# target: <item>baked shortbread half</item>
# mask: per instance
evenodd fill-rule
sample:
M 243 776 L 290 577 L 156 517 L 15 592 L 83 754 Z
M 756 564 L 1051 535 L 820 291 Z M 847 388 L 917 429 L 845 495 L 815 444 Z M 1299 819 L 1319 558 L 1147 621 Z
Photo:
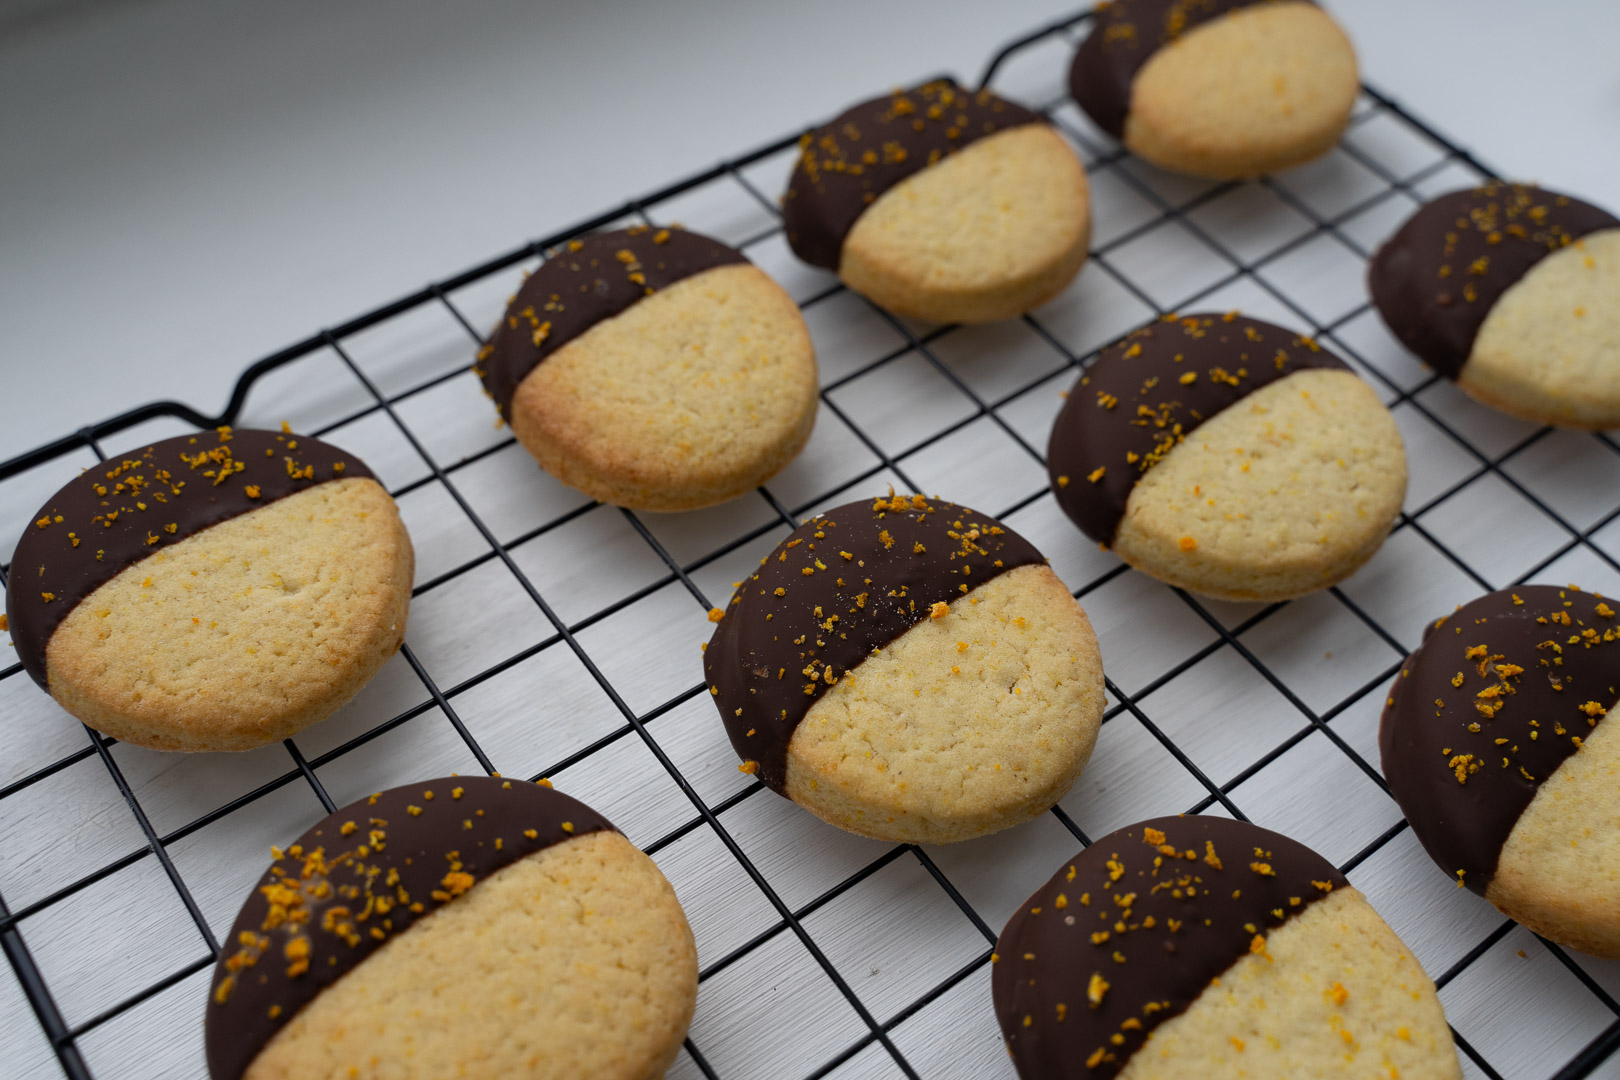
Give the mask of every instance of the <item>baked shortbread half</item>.
M 523 284 L 478 357 L 475 370 L 519 442 L 556 478 L 603 502 L 647 511 L 682 511 L 713 505 L 754 489 L 786 466 L 809 439 L 818 403 L 817 369 L 809 333 L 795 303 L 775 282 L 736 251 L 705 236 L 678 229 L 635 227 L 573 241 L 553 253 Z
M 860 103 L 805 137 L 782 205 L 789 243 L 800 259 L 836 271 L 846 285 L 896 314 L 934 322 L 982 323 L 1015 317 L 1055 296 L 1075 277 L 1085 259 L 1090 235 L 1089 189 L 1084 169 L 1068 143 L 1040 116 L 987 90 L 967 91 L 943 80 Z
M 1460 1080 L 1460 1065 L 1434 986 L 1407 947 L 1329 861 L 1285 836 L 1232 819 L 1196 816 L 1150 819 L 1100 838 L 1055 873 L 1008 921 L 993 954 L 992 989 L 996 1016 L 1022 1080 L 1298 1080 L 1302 1078 L 1398 1077 L 1402 1080 Z
M 1420 359 L 1480 402 L 1531 422 L 1580 429 L 1620 427 L 1620 218 L 1570 196 L 1528 185 L 1491 182 L 1476 188 L 1448 193 L 1421 207 L 1376 254 L 1369 267 L 1368 284 L 1375 306 L 1394 335 Z
M 1137 331 L 1103 352 L 1074 386 L 1054 425 L 1046 460 L 1057 501 L 1083 532 L 1154 578 L 1206 595 L 1236 601 L 1277 601 L 1319 590 L 1347 577 L 1373 555 L 1399 516 L 1406 485 L 1405 451 L 1393 418 L 1370 387 L 1335 356 L 1312 340 L 1278 326 L 1230 313 L 1171 316 Z
M 1482 895 L 1508 916 L 1554 941 L 1608 959 L 1620 959 L 1620 782 L 1620 728 L 1607 717 L 1620 702 L 1620 621 L 1610 601 L 1578 589 L 1529 584 L 1485 595 L 1433 623 L 1391 687 L 1382 718 L 1380 741 L 1383 772 L 1414 833 L 1438 865 L 1453 881 Z
M 245 750 L 285 738 L 327 717 L 355 695 L 401 646 L 414 572 L 413 548 L 393 500 L 359 459 L 319 440 L 286 432 L 222 428 L 154 443 L 115 457 L 84 472 L 46 502 L 17 546 L 8 583 L 7 608 L 13 640 L 26 671 L 70 713 L 93 728 L 127 742 L 160 750 L 201 751 Z
M 993 518 L 933 497 L 892 495 L 840 506 L 808 520 L 762 561 L 761 569 L 738 587 L 705 651 L 705 676 L 743 769 L 830 823 L 861 835 L 903 842 L 953 842 L 1000 830 L 1044 812 L 1066 794 L 1090 757 L 1105 704 L 1099 647 L 1085 613 L 1031 544 Z
M 658 1080 L 678 1053 L 695 1005 L 698 967 L 692 933 L 675 893 L 654 863 L 588 806 L 544 786 L 489 777 L 450 777 L 379 792 L 327 817 L 275 857 L 241 910 L 214 973 L 206 1016 L 206 1052 L 211 1080 L 438 1080 L 447 1076 Z
M 1331 150 L 1347 125 L 1359 87 L 1356 58 L 1345 32 L 1319 6 L 1300 0 L 1113 0 L 1100 6 L 1093 29 L 1078 51 L 1069 75 L 1072 95 L 1095 123 L 1144 159 L 1170 170 L 1216 179 L 1245 178 L 1302 164 Z

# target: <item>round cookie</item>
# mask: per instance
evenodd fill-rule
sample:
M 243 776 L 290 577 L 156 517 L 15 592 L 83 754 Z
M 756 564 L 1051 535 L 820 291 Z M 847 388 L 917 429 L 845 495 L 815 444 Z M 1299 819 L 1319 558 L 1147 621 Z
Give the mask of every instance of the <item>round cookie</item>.
M 1393 334 L 1425 363 L 1486 405 L 1533 422 L 1580 429 L 1620 427 L 1620 219 L 1580 200 L 1532 186 L 1493 181 L 1477 188 L 1448 193 L 1421 207 L 1377 253 L 1369 265 L 1368 284 L 1375 306 Z
M 1301 164 L 1331 150 L 1346 127 L 1359 87 L 1356 56 L 1344 32 L 1320 7 L 1302 0 L 1114 0 L 1099 7 L 1093 30 L 1077 52 L 1070 74 L 1071 94 L 1092 120 L 1142 158 L 1170 170 L 1221 180 L 1248 177 Z
M 284 432 L 226 428 L 163 440 L 83 471 L 45 503 L 15 549 L 7 591 L 7 614 L 22 665 L 68 712 L 93 728 L 127 742 L 163 751 L 243 751 L 286 738 L 325 718 L 354 696 L 398 649 L 404 636 L 414 568 L 413 548 L 392 499 L 360 460 L 316 439 Z
M 785 228 L 791 248 L 802 260 L 837 272 L 843 283 L 895 314 L 936 322 L 981 323 L 1016 317 L 1055 296 L 1075 277 L 1086 257 L 1090 233 L 1089 186 L 1081 163 L 1061 136 L 1037 114 L 985 90 L 967 91 L 948 81 L 935 81 L 858 104 L 801 140 L 801 153 L 783 200 Z
M 825 820 L 859 835 L 900 842 L 953 842 L 1009 827 L 1047 810 L 1068 791 L 1091 755 L 1104 707 L 1103 675 L 1095 636 L 1083 610 L 1031 544 L 993 519 L 935 497 L 892 495 L 836 507 L 801 524 L 738 588 L 705 651 L 705 674 L 742 769 Z
M 1224 600 L 1277 601 L 1320 590 L 1351 574 L 1375 552 L 1399 515 L 1407 481 L 1404 451 L 1394 420 L 1372 390 L 1338 358 L 1312 341 L 1282 327 L 1231 314 L 1168 316 L 1104 350 L 1073 388 L 1054 425 L 1046 459 L 1057 502 L 1085 534 L 1160 581 Z
M 1614 607 L 1599 596 L 1576 589 L 1529 585 L 1485 595 L 1433 623 L 1391 687 L 1382 718 L 1380 740 L 1383 773 L 1419 841 L 1452 880 L 1482 895 L 1504 913 L 1539 934 L 1593 955 L 1620 960 L 1620 907 L 1615 900 L 1620 864 L 1620 727 L 1604 718 L 1620 700 L 1620 632 Z
M 214 974 L 204 1029 L 211 1080 L 431 1080 L 453 1076 L 652 1080 L 662 1076 L 681 1045 L 695 1005 L 698 966 L 692 934 L 677 897 L 655 864 L 589 807 L 546 786 L 481 777 L 441 779 L 377 793 L 330 815 L 275 857 L 237 917 Z
M 1098 839 L 1055 874 L 1009 919 L 993 953 L 992 988 L 995 1012 L 1020 1078 L 1031 1080 L 1296 1080 L 1303 1077 L 1398 1077 L 1402 1080 L 1455 1080 L 1463 1075 L 1434 986 L 1405 945 L 1330 862 L 1289 838 L 1247 823 L 1216 817 L 1162 817 L 1138 823 Z
M 810 435 L 818 403 L 818 377 L 810 335 L 792 298 L 740 253 L 707 237 L 677 229 L 634 227 L 573 241 L 552 254 L 522 285 L 473 367 L 515 435 L 549 474 L 601 501 L 638 510 L 679 511 L 709 506 L 743 494 L 770 479 L 798 454 Z

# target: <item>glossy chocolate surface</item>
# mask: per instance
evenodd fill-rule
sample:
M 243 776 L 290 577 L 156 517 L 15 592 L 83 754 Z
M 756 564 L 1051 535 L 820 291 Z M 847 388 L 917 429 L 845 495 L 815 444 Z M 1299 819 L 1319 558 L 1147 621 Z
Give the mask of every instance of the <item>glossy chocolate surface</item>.
M 47 687 L 46 652 L 52 633 L 78 604 L 121 571 L 209 527 L 321 483 L 339 479 L 374 477 L 359 459 L 313 437 L 264 430 L 223 428 L 213 431 L 167 439 L 112 458 L 81 473 L 47 501 L 18 542 L 8 580 L 7 610 L 12 638 L 24 668 L 41 687 Z
M 275 856 L 236 919 L 214 972 L 205 1022 L 206 1053 L 211 1080 L 237 1080 L 274 1036 L 307 1004 L 384 945 L 499 870 L 527 856 L 578 836 L 614 828 L 586 805 L 548 787 L 521 781 L 478 776 L 444 778 L 387 790 L 350 805 L 324 819 Z
M 982 138 L 1017 126 L 1046 122 L 1037 114 L 985 90 L 968 91 L 942 79 L 860 103 L 801 139 L 800 155 L 783 200 L 784 224 L 791 249 L 805 262 L 837 271 L 844 240 L 864 210 L 897 184 Z
M 1454 880 L 1482 895 L 1494 875 L 1503 845 L 1539 788 L 1620 700 L 1620 633 L 1614 605 L 1594 594 L 1555 586 L 1527 585 L 1485 595 L 1433 624 L 1390 688 L 1382 716 L 1380 742 L 1383 773 L 1415 834 L 1438 865 Z
M 1022 1080 L 1102 1080 L 1117 1075 L 1158 1025 L 1184 1012 L 1213 981 L 1243 957 L 1265 949 L 1265 937 L 1316 900 L 1348 884 L 1335 867 L 1313 851 L 1277 833 L 1224 817 L 1158 817 L 1103 836 L 1065 865 L 1014 914 L 998 939 L 992 973 L 993 1008 Z
M 1448 193 L 1419 208 L 1376 254 L 1368 267 L 1368 285 L 1375 306 L 1392 333 L 1424 362 L 1448 378 L 1456 380 L 1493 305 L 1541 260 L 1593 232 L 1620 227 L 1620 219 L 1593 205 L 1539 187 L 1494 181 L 1477 188 Z
M 704 654 L 705 676 L 735 750 L 764 783 L 781 793 L 785 782 L 787 746 L 813 703 L 874 651 L 892 643 L 913 626 L 930 618 L 936 604 L 956 603 L 977 586 L 1015 567 L 1045 562 L 1033 545 L 990 517 L 939 499 L 900 495 L 844 504 L 811 519 L 794 531 L 737 590 Z
M 1258 390 L 1298 371 L 1317 369 L 1349 370 L 1346 363 L 1309 339 L 1278 326 L 1231 313 L 1168 317 L 1131 333 L 1124 341 L 1105 349 L 1075 385 L 1054 424 L 1046 459 L 1057 503 L 1090 539 L 1112 544 L 1137 481 L 1204 422 Z
M 479 354 L 474 369 L 503 418 L 510 419 L 510 405 L 520 383 L 548 356 L 602 322 L 624 312 L 636 302 L 679 281 L 717 267 L 749 262 L 740 252 L 707 237 L 679 229 L 657 229 L 641 226 L 599 234 L 569 242 L 550 256 L 524 282 Z
M 1237 9 L 1278 0 L 1111 0 L 1099 5 L 1091 33 L 1077 51 L 1069 73 L 1071 95 L 1100 128 L 1117 138 L 1123 138 L 1135 75 L 1158 50 L 1193 29 Z

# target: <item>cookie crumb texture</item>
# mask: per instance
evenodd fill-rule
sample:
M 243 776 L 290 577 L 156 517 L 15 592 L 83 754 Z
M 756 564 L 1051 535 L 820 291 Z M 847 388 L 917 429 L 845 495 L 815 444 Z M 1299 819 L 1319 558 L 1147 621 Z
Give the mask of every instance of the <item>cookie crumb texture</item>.
M 678 1052 L 696 1001 L 696 955 L 690 930 L 672 889 L 654 863 L 616 832 L 599 832 L 548 848 L 502 869 L 385 946 L 307 1005 L 261 1052 L 244 1075 L 249 1080 L 395 1080 L 437 1080 L 444 1077 L 599 1077 L 605 1080 L 651 1080 L 661 1077 Z
M 1163 581 L 1223 600 L 1278 601 L 1321 589 L 1347 576 L 1374 554 L 1398 516 L 1406 485 L 1405 451 L 1395 422 L 1373 391 L 1338 358 L 1312 340 L 1287 329 L 1230 312 L 1223 315 L 1166 316 L 1104 351 L 1073 388 L 1052 429 L 1047 464 L 1059 505 L 1089 537 L 1113 548 L 1126 562 Z
M 793 300 L 765 274 L 748 263 L 715 267 L 670 284 L 588 329 L 540 362 L 517 386 L 509 416 L 515 435 L 549 473 L 603 502 L 644 510 L 679 511 L 715 504 L 759 486 L 790 462 L 809 438 L 817 406 L 817 369 L 808 332 Z
M 1215 179 L 1244 178 L 1301 164 L 1330 150 L 1346 127 L 1359 85 L 1355 53 L 1343 30 L 1316 5 L 1288 0 L 1116 0 L 1103 6 L 1093 32 L 1078 51 L 1069 80 L 1074 97 L 1101 128 L 1122 139 L 1130 150 L 1163 168 Z
M 1620 960 L 1620 912 L 1613 899 L 1620 874 L 1620 736 L 1607 717 L 1620 703 L 1620 621 L 1612 602 L 1575 588 L 1532 585 L 1487 594 L 1434 623 L 1391 687 L 1380 727 L 1382 770 L 1417 837 L 1448 878 L 1483 895 L 1507 915 L 1556 941 L 1593 954 Z
M 1162 1025 L 1120 1074 L 1126 1080 L 1262 1080 L 1296 1080 L 1302 1077 L 1368 1077 L 1407 1080 L 1451 1080 L 1463 1074 L 1434 986 L 1411 953 L 1359 892 L 1344 887 L 1264 938 L 1264 950 L 1243 956 L 1183 1014 Z
M 1065 141 L 1037 114 L 985 89 L 966 91 L 947 80 L 937 80 L 857 104 L 801 139 L 799 157 L 783 201 L 784 225 L 792 250 L 806 262 L 837 271 L 847 286 L 898 314 L 938 322 L 984 322 L 1014 317 L 1054 296 L 1074 277 L 1085 259 L 1090 231 L 1089 193 L 1083 166 Z
M 1238 601 L 1274 601 L 1303 595 L 1326 587 L 1350 575 L 1376 552 L 1398 516 L 1406 485 L 1405 451 L 1392 417 L 1365 382 L 1349 371 L 1299 371 L 1254 393 L 1213 417 L 1140 479 L 1130 497 L 1113 549 L 1128 563 L 1161 580 L 1210 596 Z
M 211 985 L 206 1027 L 209 1070 L 215 1080 L 287 1078 L 425 1080 L 447 1077 L 591 1077 L 638 1080 L 660 1077 L 679 1049 L 695 1003 L 697 976 L 694 940 L 673 891 L 654 863 L 586 805 L 542 784 L 475 776 L 442 778 L 376 793 L 328 816 L 275 856 L 236 919 Z
M 1499 910 L 1536 932 L 1575 949 L 1612 960 L 1620 960 L 1620 854 L 1620 725 L 1602 722 L 1585 737 L 1579 750 L 1563 762 L 1542 784 L 1509 835 L 1485 895 Z M 1608 694 L 1608 711 L 1618 707 L 1613 689 Z
M 206 529 L 129 566 L 84 599 L 57 628 L 46 651 L 51 693 L 65 709 L 92 727 L 122 740 L 160 750 L 203 751 L 245 750 L 290 736 L 330 715 L 357 693 L 398 649 L 403 639 L 414 566 L 412 546 L 392 499 L 374 479 L 346 479 L 320 484 Z
M 890 645 L 868 656 L 811 707 L 788 746 L 786 794 L 821 818 L 853 833 L 899 842 L 955 842 L 1006 828 L 1042 813 L 1066 794 L 1091 756 L 1104 707 L 1100 654 L 1090 623 L 1061 580 L 1046 566 L 1022 566 L 993 578 L 949 606 L 949 613 L 919 622 Z
M 834 824 L 859 834 L 904 842 L 949 842 L 1004 828 L 1043 811 L 1064 794 L 1089 758 L 1104 707 L 1104 683 L 1096 640 L 1086 615 L 1031 543 L 992 518 L 941 499 L 893 494 L 831 508 L 796 528 L 737 589 L 704 653 L 705 676 L 743 770 Z
M 1205 1078 L 1393 1077 L 1451 1080 L 1462 1074 L 1434 986 L 1393 931 L 1325 859 L 1283 836 L 1231 819 L 1173 818 L 1152 819 L 1102 838 L 1058 872 L 1012 917 L 997 944 L 992 979 L 997 1017 L 1023 1080 Z
M 981 323 L 1013 318 L 1053 298 L 1076 276 L 1085 260 L 1090 236 L 1089 188 L 1084 169 L 1064 139 L 1043 122 L 1004 130 L 975 142 L 887 191 L 857 220 L 844 242 L 838 275 L 849 287 L 899 315 L 935 322 Z
M 121 740 L 165 750 L 244 750 L 291 735 L 335 711 L 372 677 L 402 642 L 413 575 L 413 550 L 393 501 L 360 460 L 315 438 L 293 434 L 284 423 L 281 432 L 224 427 L 147 444 L 84 471 L 51 497 L 17 545 L 6 602 L 19 658 L 31 677 L 77 719 Z
M 1441 195 L 1417 210 L 1379 250 L 1368 267 L 1368 286 L 1376 309 L 1393 334 L 1424 362 L 1484 404 L 1531 421 L 1584 430 L 1620 426 L 1620 221 L 1607 211 L 1567 195 L 1533 185 L 1495 181 Z
M 1459 386 L 1482 403 L 1531 422 L 1578 429 L 1620 428 L 1620 227 L 1576 239 L 1535 265 L 1492 306 L 1481 327 L 1469 359 L 1457 379 Z

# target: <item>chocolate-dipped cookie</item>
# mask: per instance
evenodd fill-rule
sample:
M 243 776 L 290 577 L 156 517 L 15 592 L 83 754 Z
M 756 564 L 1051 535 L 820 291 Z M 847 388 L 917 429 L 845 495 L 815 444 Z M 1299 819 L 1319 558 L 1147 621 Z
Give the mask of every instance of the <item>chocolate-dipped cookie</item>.
M 1140 156 L 1167 169 L 1219 180 L 1251 176 L 1303 163 L 1330 150 L 1347 125 L 1359 86 L 1355 53 L 1341 28 L 1320 7 L 1302 0 L 1113 0 L 1099 6 L 1093 29 L 1076 54 L 1070 73 L 1071 94 L 1096 124 Z
M 359 459 L 317 439 L 281 432 L 226 428 L 162 441 L 118 455 L 79 474 L 43 505 L 15 548 L 5 600 L 12 637 L 26 672 L 69 712 L 89 726 L 128 742 L 164 751 L 245 750 L 287 737 L 326 717 L 351 698 L 398 649 L 403 639 L 414 567 L 412 546 L 392 499 Z
M 436 779 L 374 794 L 330 815 L 274 857 L 235 921 L 214 974 L 206 1016 L 206 1051 L 211 1080 L 367 1077 L 426 1080 L 455 1076 L 645 1080 L 661 1077 L 679 1049 L 693 1011 L 698 980 L 693 936 L 675 894 L 654 863 L 589 807 L 546 786 L 482 777 Z
M 1392 685 L 1379 733 L 1383 772 L 1415 835 L 1451 880 L 1484 896 L 1504 913 L 1538 933 L 1583 951 L 1620 960 L 1620 909 L 1615 890 L 1620 870 L 1620 729 L 1605 717 L 1620 701 L 1620 626 L 1611 602 L 1577 589 L 1530 585 L 1488 594 L 1435 621 Z
M 949 842 L 978 836 L 1021 822 L 1047 809 L 1067 792 L 1090 756 L 1105 703 L 1098 646 L 1086 615 L 1032 544 L 987 516 L 933 497 L 892 495 L 843 505 L 810 519 L 791 534 L 736 591 L 705 651 L 705 677 L 744 771 L 831 823 L 861 835 L 904 842 Z
M 1361 895 L 1321 856 L 1288 838 L 1247 823 L 1212 817 L 1163 817 L 1142 822 L 1102 837 L 1058 870 L 1007 922 L 993 954 L 992 988 L 995 1013 L 1022 1080 L 1181 1080 L 1298 1080 L 1305 1077 L 1398 1077 L 1402 1080 L 1453 1080 L 1462 1074 L 1434 986 L 1410 952 Z
M 1403 445 L 1393 420 L 1374 392 L 1339 359 L 1312 340 L 1278 326 L 1228 313 L 1165 317 L 1104 350 L 1073 388 L 1054 425 L 1046 459 L 1057 502 L 1087 536 L 1112 549 L 1132 566 L 1171 584 L 1226 600 L 1275 601 L 1319 590 L 1347 576 L 1374 554 L 1398 516 L 1407 482 Z
M 792 298 L 740 253 L 712 239 L 679 229 L 635 227 L 572 241 L 552 254 L 523 284 L 479 355 L 474 369 L 516 437 L 551 475 L 603 502 L 639 509 L 665 511 L 694 509 L 730 499 L 763 483 L 791 461 L 809 437 L 817 408 L 817 370 L 808 331 Z
M 782 203 L 788 241 L 799 258 L 834 271 L 851 288 L 897 314 L 930 321 L 978 323 L 1015 317 L 1055 296 L 1077 274 L 1086 256 L 1090 232 L 1089 191 L 1084 169 L 1070 147 L 1041 116 L 986 90 L 967 91 L 948 81 L 937 81 L 862 102 L 801 139 L 801 152 Z
M 1382 247 L 1369 265 L 1368 283 L 1374 304 L 1393 334 L 1424 362 L 1484 404 L 1531 421 L 1572 428 L 1599 429 L 1620 426 L 1620 218 L 1578 199 L 1529 185 L 1491 181 L 1479 187 L 1446 194 L 1421 207 Z

